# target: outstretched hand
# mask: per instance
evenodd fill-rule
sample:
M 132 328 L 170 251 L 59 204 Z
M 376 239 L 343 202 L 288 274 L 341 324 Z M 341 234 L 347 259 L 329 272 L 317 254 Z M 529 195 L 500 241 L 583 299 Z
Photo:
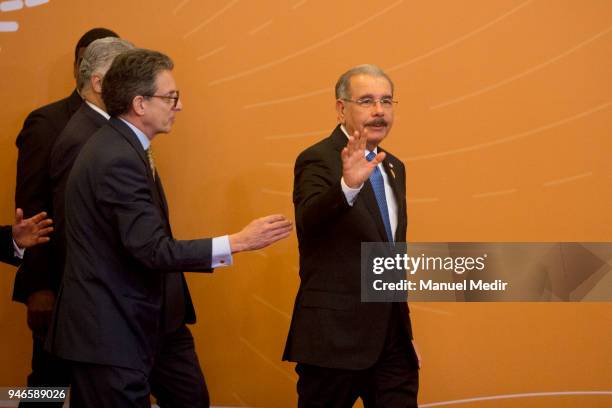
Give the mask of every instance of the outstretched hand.
M 367 131 L 365 128 L 362 132 L 354 131 L 352 136 L 349 136 L 349 140 L 346 147 L 341 152 L 341 156 L 343 167 L 343 175 L 344 181 L 349 188 L 359 188 L 370 176 L 378 164 L 384 160 L 385 156 L 385 152 L 379 152 L 372 161 L 367 161 L 365 154 L 367 139 Z
M 17 245 L 21 248 L 28 248 L 40 244 L 48 242 L 51 239 L 47 236 L 54 230 L 51 226 L 53 222 L 51 219 L 47 218 L 47 213 L 43 212 L 39 213 L 32 217 L 27 219 L 23 219 L 23 212 L 19 207 L 16 211 L 15 222 L 12 228 L 12 235 Z
M 264 248 L 272 244 L 277 241 L 288 237 L 292 230 L 292 222 L 282 215 L 278 214 L 276 215 L 271 215 L 253 220 L 239 232 L 229 236 L 230 245 L 232 253 L 255 250 Z

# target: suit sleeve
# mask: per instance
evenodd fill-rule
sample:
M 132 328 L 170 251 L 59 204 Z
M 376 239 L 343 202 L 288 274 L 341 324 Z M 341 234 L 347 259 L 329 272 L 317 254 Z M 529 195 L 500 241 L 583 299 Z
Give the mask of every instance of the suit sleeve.
M 52 208 L 50 184 L 48 169 L 48 161 L 54 138 L 52 133 L 57 131 L 54 125 L 42 114 L 35 112 L 28 116 L 17 139 L 18 154 L 17 167 L 17 178 L 15 198 L 16 207 L 23 209 L 25 218 L 29 218 L 42 211 L 46 211 L 52 218 Z M 51 245 L 44 245 L 31 248 L 25 254 L 22 267 L 19 274 L 20 286 L 23 290 L 24 301 L 33 292 L 46 289 L 55 290 L 52 275 L 49 269 L 50 261 L 52 254 Z
M 324 158 L 322 153 L 308 150 L 300 155 L 296 161 L 294 175 L 294 184 L 293 199 L 295 207 L 297 228 L 305 235 L 315 235 L 324 231 L 326 226 L 333 222 L 339 215 L 351 209 L 341 188 L 341 176 L 333 174 L 339 170 L 333 171 L 332 166 L 337 165 L 340 159 L 339 154 L 337 158 Z M 329 154 L 338 153 L 334 151 Z
M 212 239 L 176 240 L 166 231 L 164 221 L 159 210 L 152 200 L 152 192 L 147 181 L 145 166 L 137 157 L 120 156 L 113 158 L 111 164 L 106 166 L 100 179 L 98 191 L 98 202 L 103 211 L 116 227 L 123 247 L 137 260 L 148 268 L 154 270 L 174 271 L 178 270 L 209 271 L 212 263 Z
M 11 226 L 0 226 L 0 262 L 8 263 L 15 266 L 19 264 L 19 259 L 14 256 L 14 249 L 12 237 L 12 230 Z

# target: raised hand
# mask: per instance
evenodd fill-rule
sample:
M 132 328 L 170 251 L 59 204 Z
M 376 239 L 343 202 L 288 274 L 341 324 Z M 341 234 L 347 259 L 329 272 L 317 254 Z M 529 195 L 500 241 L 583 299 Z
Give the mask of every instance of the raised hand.
M 346 147 L 341 152 L 341 156 L 343 167 L 343 175 L 344 181 L 349 188 L 359 188 L 370 176 L 376 166 L 384 160 L 385 156 L 385 152 L 379 152 L 372 161 L 367 161 L 365 154 L 367 139 L 367 128 L 360 132 L 355 130 L 352 136 L 349 136 L 349 140 Z
M 271 215 L 253 220 L 239 232 L 229 236 L 230 245 L 232 253 L 256 250 L 266 247 L 277 241 L 288 237 L 292 230 L 292 222 L 282 215 L 279 214 L 275 215 Z
M 23 219 L 23 212 L 19 207 L 16 211 L 15 220 L 12 230 L 13 239 L 20 248 L 28 248 L 39 244 L 48 242 L 50 240 L 48 236 L 53 230 L 51 226 L 53 222 L 52 220 L 47 218 L 47 213 L 43 212 L 39 213 L 32 217 L 27 219 Z

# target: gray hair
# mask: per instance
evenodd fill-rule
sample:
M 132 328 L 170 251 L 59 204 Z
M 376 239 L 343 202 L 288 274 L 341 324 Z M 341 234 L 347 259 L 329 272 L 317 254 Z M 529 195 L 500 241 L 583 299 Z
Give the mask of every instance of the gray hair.
M 123 39 L 112 37 L 106 37 L 92 42 L 87 48 L 80 63 L 77 80 L 77 89 L 80 91 L 86 90 L 90 85 L 91 77 L 95 74 L 104 76 L 110 67 L 115 57 L 120 54 L 126 51 L 134 48 L 133 44 Z
M 341 75 L 336 84 L 335 89 L 335 93 L 336 99 L 351 99 L 350 88 L 350 81 L 353 76 L 360 75 L 366 75 L 376 77 L 383 77 L 388 80 L 391 87 L 392 95 L 394 90 L 394 84 L 388 75 L 378 66 L 371 64 L 364 64 L 353 67 Z

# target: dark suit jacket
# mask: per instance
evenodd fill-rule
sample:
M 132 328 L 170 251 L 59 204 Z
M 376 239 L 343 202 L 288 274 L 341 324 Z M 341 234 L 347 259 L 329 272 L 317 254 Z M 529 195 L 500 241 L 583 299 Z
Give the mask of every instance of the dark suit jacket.
M 364 369 L 373 365 L 377 360 L 383 348 L 391 313 L 392 303 L 362 303 L 360 299 L 361 293 L 360 264 L 361 242 L 379 242 L 388 241 L 371 183 L 367 180 L 351 208 L 348 204 L 341 188 L 342 166 L 340 152 L 347 143 L 347 138 L 338 125 L 329 137 L 310 147 L 300 154 L 296 161 L 293 197 L 300 258 L 300 285 L 295 302 L 292 320 L 283 359 L 325 367 L 347 369 Z M 397 242 L 405 241 L 407 224 L 405 192 L 405 170 L 402 162 L 386 151 L 386 157 L 383 163 L 398 204 L 398 222 L 395 238 Z M 407 305 L 400 302 L 402 319 L 408 338 L 412 338 L 411 328 Z
M 18 147 L 17 178 L 15 198 L 16 207 L 23 209 L 25 218 L 31 217 L 42 211 L 46 211 L 49 217 L 53 218 L 53 209 L 48 167 L 51 150 L 56 139 L 74 113 L 82 103 L 81 98 L 75 90 L 70 96 L 35 110 L 28 115 L 15 143 Z M 13 296 L 16 301 L 25 302 L 30 294 L 36 291 L 46 289 L 57 291 L 60 280 L 60 271 L 51 269 L 52 257 L 54 252 L 53 235 L 51 235 L 52 241 L 48 244 L 30 248 L 25 254 L 23 263 L 16 275 Z
M 13 265 L 19 265 L 20 259 L 14 256 L 14 249 L 12 235 L 12 226 L 0 226 L 0 262 L 7 263 Z
M 49 172 L 53 202 L 54 238 L 54 254 L 53 259 L 54 265 L 53 270 L 59 271 L 61 277 L 64 268 L 66 248 L 65 227 L 65 190 L 69 174 L 76 159 L 83 146 L 98 129 L 107 123 L 107 119 L 90 107 L 87 103 L 83 103 L 71 118 L 57 139 L 51 152 L 49 164 Z
M 50 351 L 65 359 L 98 364 L 128 367 L 148 371 L 152 366 L 155 349 L 164 333 L 195 321 L 195 314 L 183 275 L 179 270 L 210 271 L 212 252 L 212 239 L 177 241 L 172 236 L 164 194 L 158 176 L 154 182 L 144 150 L 133 131 L 119 119 L 112 118 L 109 122 L 98 130 L 85 145 L 74 164 L 66 188 L 66 226 L 67 250 L 66 267 L 47 344 Z

